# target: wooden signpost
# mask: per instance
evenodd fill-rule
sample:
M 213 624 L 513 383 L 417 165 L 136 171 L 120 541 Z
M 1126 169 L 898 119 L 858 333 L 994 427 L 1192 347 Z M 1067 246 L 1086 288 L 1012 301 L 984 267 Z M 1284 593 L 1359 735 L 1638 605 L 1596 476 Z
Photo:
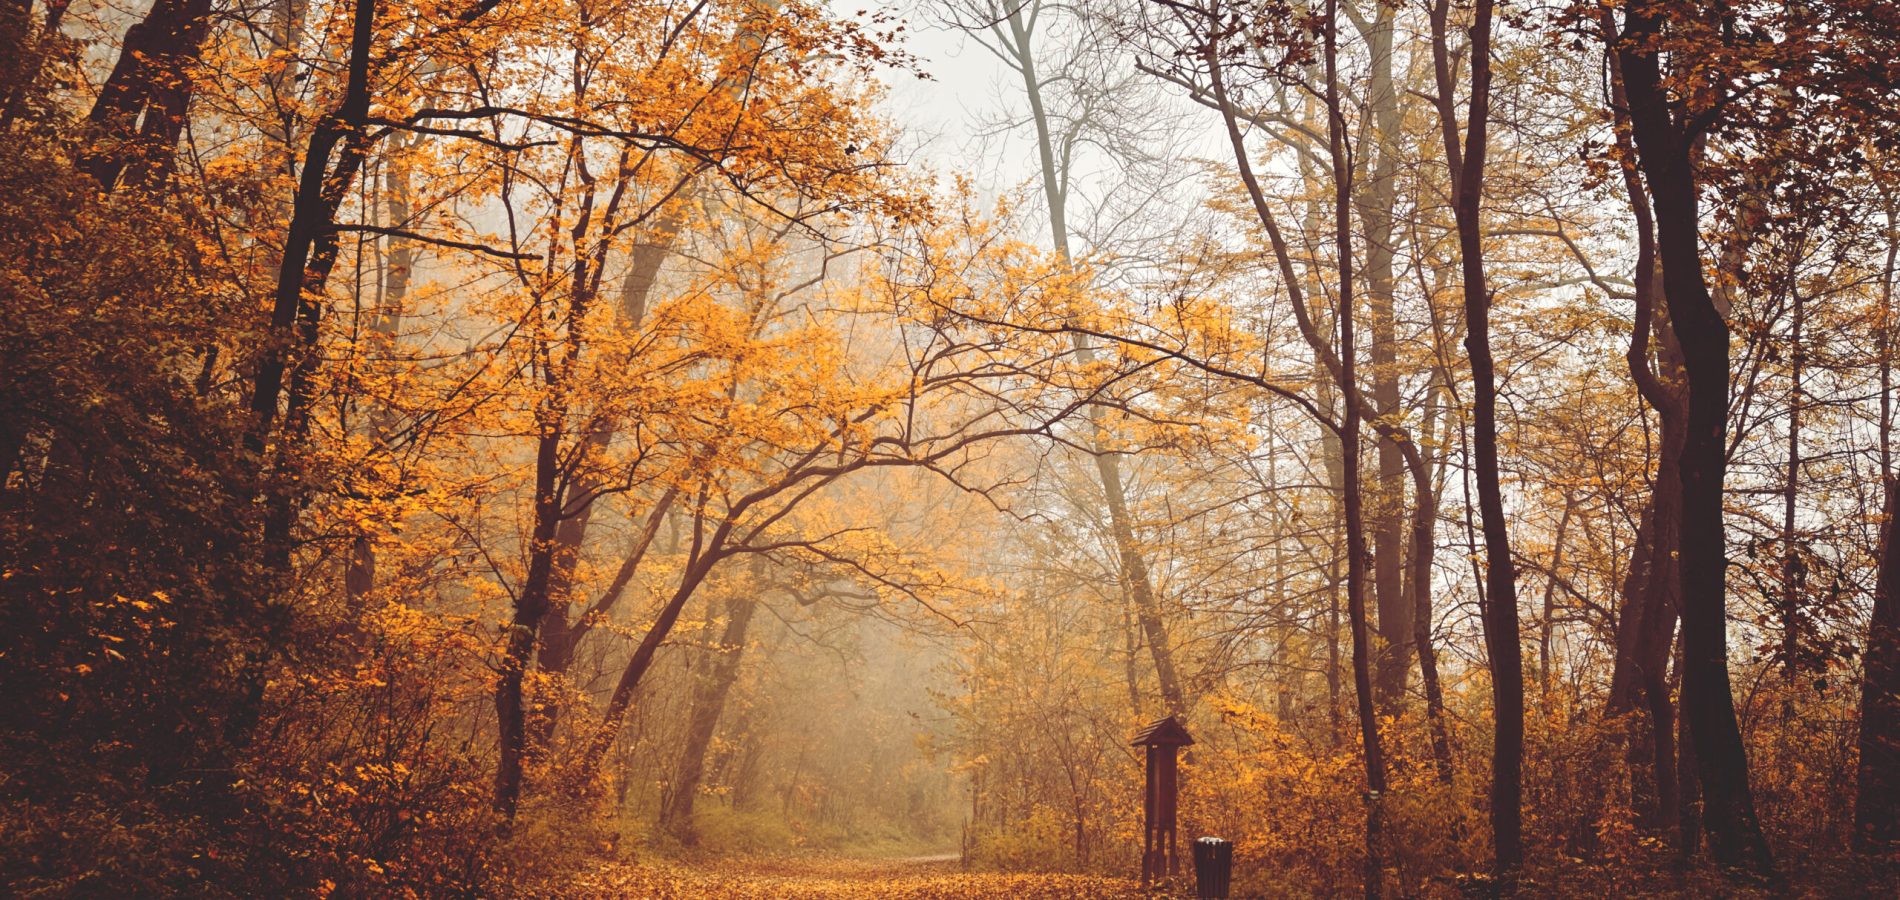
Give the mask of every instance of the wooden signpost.
M 1158 878 L 1173 876 L 1178 870 L 1177 829 L 1177 797 L 1178 785 L 1177 752 L 1180 747 L 1195 744 L 1194 740 L 1173 715 L 1145 726 L 1131 741 L 1131 745 L 1144 747 L 1146 752 L 1144 803 L 1144 840 L 1141 881 L 1144 888 Z

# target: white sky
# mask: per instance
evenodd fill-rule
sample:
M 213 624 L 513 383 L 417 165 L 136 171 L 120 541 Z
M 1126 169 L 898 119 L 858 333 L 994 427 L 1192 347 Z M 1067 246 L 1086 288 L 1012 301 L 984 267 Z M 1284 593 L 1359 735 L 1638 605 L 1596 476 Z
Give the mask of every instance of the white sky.
M 859 10 L 887 12 L 904 18 L 908 38 L 901 48 L 917 56 L 930 81 L 888 73 L 882 78 L 890 88 L 887 112 L 906 133 L 906 145 L 921 148 L 919 162 L 947 172 L 956 171 L 972 176 L 986 190 L 1001 190 L 1015 185 L 1035 174 L 1031 165 L 1005 165 L 1018 157 L 978 134 L 986 122 L 1019 104 L 1020 85 L 1012 80 L 1017 76 L 986 50 L 958 32 L 939 26 L 928 12 L 928 0 L 828 0 L 830 7 L 843 17 L 854 17 Z

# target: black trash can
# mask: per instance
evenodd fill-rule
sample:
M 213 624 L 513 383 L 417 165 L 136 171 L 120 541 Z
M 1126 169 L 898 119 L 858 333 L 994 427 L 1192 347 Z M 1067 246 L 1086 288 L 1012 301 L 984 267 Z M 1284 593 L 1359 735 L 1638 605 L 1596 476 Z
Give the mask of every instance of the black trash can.
M 1192 847 L 1192 852 L 1196 875 L 1198 898 L 1219 898 L 1223 900 L 1228 897 L 1233 864 L 1233 845 L 1229 841 L 1216 837 L 1202 837 L 1195 840 Z

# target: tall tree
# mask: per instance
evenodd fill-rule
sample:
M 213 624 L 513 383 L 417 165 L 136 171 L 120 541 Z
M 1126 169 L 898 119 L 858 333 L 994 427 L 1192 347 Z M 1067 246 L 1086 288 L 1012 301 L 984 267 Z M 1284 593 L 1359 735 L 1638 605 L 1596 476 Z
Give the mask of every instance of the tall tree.
M 1687 12 L 1661 0 L 1642 0 L 1626 6 L 1624 26 L 1615 43 L 1638 158 L 1653 204 L 1664 296 L 1683 359 L 1689 401 L 1684 445 L 1677 467 L 1682 485 L 1683 508 L 1679 555 L 1682 596 L 1682 684 L 1684 717 L 1693 739 L 1711 852 L 1719 861 L 1769 875 L 1774 866 L 1757 816 L 1731 690 L 1727 656 L 1726 557 L 1723 504 L 1729 381 L 1729 330 L 1710 293 L 1701 254 L 1700 182 L 1690 154 L 1701 125 L 1695 120 L 1700 110 L 1685 109 L 1671 98 L 1662 57 Z
M 1509 886 L 1523 866 L 1522 809 L 1522 761 L 1524 742 L 1524 698 L 1522 652 L 1514 564 L 1503 503 L 1498 454 L 1496 369 L 1490 338 L 1491 293 L 1486 280 L 1482 210 L 1489 127 L 1492 70 L 1491 47 L 1494 7 L 1492 0 L 1476 0 L 1469 29 L 1470 74 L 1468 107 L 1461 146 L 1448 48 L 1449 0 L 1437 0 L 1432 9 L 1433 58 L 1439 115 L 1447 165 L 1453 172 L 1454 207 L 1460 250 L 1466 324 L 1465 346 L 1472 374 L 1473 449 L 1486 556 L 1483 627 L 1491 679 L 1495 723 L 1491 803 L 1496 875 Z
M 1886 199 L 1885 259 L 1881 274 L 1877 345 L 1880 386 L 1879 447 L 1884 504 L 1878 569 L 1864 652 L 1860 704 L 1858 779 L 1855 808 L 1855 846 L 1863 851 L 1881 852 L 1900 841 L 1900 482 L 1894 473 L 1890 443 L 1892 430 L 1893 302 L 1896 255 L 1900 253 L 1900 231 L 1895 228 L 1895 211 L 1889 194 Z
M 951 17 L 965 32 L 982 41 L 1019 76 L 1036 142 L 1038 174 L 1054 252 L 1066 267 L 1075 268 L 1069 212 L 1078 148 L 1102 139 L 1092 132 L 1102 129 L 1085 110 L 1070 111 L 1065 130 L 1048 107 L 1048 80 L 1040 71 L 1042 49 L 1038 28 L 1060 7 L 1037 0 L 979 0 L 963 8 L 952 6 Z M 1137 535 L 1123 470 L 1123 457 L 1100 409 L 1091 406 L 1089 448 L 1100 483 L 1119 574 L 1153 664 L 1163 707 L 1168 714 L 1184 717 L 1190 705 L 1146 551 Z M 1072 337 L 1076 357 L 1083 366 L 1093 365 L 1099 351 L 1092 336 L 1078 330 Z M 1127 153 L 1134 148 L 1112 148 Z

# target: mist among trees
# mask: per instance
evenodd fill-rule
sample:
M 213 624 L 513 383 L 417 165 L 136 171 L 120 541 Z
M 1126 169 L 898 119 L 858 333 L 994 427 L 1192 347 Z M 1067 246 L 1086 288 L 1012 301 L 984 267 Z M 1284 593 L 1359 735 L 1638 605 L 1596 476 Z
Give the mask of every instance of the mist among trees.
M 1900 251 L 1900 10 L 1882 0 L 1087 0 L 921 0 L 900 4 L 773 0 L 0 0 L 0 892 L 15 896 L 1190 897 L 1193 871 L 1142 885 L 1142 728 L 1171 715 L 1194 736 L 1180 763 L 1180 835 L 1233 841 L 1235 896 L 1884 896 L 1900 890 L 1900 479 L 1895 458 L 1896 256 Z

